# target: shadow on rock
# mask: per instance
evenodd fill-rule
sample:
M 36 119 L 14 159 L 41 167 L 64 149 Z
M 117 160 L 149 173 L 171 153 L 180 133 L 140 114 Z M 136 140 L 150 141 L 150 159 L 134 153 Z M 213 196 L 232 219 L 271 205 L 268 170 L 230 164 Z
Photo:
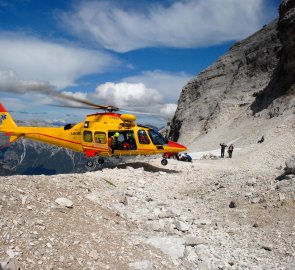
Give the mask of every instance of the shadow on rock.
M 116 167 L 122 169 L 126 169 L 127 167 L 131 167 L 135 169 L 143 168 L 145 170 L 143 171 L 152 172 L 157 172 L 174 173 L 179 173 L 179 171 L 166 169 L 157 167 L 147 163 L 141 162 L 133 162 L 135 163 L 131 163 L 119 164 L 113 167 Z
M 281 181 L 287 178 L 285 178 L 286 176 L 285 172 L 284 174 L 280 175 L 275 178 L 275 180 Z

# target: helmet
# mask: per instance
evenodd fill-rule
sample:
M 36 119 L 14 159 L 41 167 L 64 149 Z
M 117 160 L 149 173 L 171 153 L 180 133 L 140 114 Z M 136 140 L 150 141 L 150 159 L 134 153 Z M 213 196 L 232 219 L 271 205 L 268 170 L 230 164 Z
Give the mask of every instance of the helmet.
M 114 137 L 119 137 L 120 135 L 117 131 L 114 135 Z

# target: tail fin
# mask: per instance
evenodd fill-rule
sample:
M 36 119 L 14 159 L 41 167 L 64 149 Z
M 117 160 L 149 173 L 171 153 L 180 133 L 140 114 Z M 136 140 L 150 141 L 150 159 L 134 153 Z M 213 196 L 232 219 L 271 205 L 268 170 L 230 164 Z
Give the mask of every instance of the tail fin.
M 5 129 L 16 128 L 17 126 L 12 118 L 3 105 L 0 102 L 0 132 L 1 130 L 1 129 Z

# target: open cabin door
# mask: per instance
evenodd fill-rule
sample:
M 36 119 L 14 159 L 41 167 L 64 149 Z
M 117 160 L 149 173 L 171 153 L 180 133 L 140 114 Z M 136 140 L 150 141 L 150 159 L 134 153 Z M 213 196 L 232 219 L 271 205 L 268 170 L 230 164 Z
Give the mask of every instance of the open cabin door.
M 133 130 L 121 131 L 123 130 L 114 130 L 108 132 L 108 138 L 110 139 L 115 133 L 119 133 L 119 136 L 117 137 L 115 142 L 112 142 L 112 139 L 110 140 L 109 145 L 112 148 L 114 148 L 114 155 L 134 155 L 136 154 L 137 146 Z

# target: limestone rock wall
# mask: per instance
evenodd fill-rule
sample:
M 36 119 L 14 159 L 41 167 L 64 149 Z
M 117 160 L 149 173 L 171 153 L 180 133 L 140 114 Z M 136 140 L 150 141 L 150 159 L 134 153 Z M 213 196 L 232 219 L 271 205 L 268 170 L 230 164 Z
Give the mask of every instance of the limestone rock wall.
M 178 103 L 178 107 L 174 118 L 172 122 L 169 137 L 174 140 L 178 140 L 185 144 L 189 144 L 199 136 L 217 127 L 246 112 L 248 107 L 253 103 L 255 96 L 267 86 L 278 63 L 278 53 L 281 49 L 281 44 L 278 37 L 277 26 L 277 21 L 274 21 L 256 33 L 248 38 L 236 44 L 221 58 L 191 80 L 182 90 Z
M 283 46 L 279 54 L 280 60 L 269 84 L 257 97 L 251 108 L 255 114 L 262 112 L 262 113 L 267 114 L 271 117 L 276 116 L 282 113 L 286 110 L 295 107 L 295 0 L 283 0 L 279 8 L 280 16 L 278 23 L 278 35 Z
M 288 114 L 295 112 L 295 0 L 283 0 L 279 8 L 280 17 L 248 38 L 235 44 L 225 55 L 191 80 L 182 90 L 176 113 L 170 127 L 170 138 L 190 146 L 206 134 L 213 131 L 224 136 L 224 129 L 236 129 L 236 134 L 245 132 L 237 127 L 241 122 L 261 118 L 266 120 L 275 117 L 282 116 L 282 120 L 288 118 Z

